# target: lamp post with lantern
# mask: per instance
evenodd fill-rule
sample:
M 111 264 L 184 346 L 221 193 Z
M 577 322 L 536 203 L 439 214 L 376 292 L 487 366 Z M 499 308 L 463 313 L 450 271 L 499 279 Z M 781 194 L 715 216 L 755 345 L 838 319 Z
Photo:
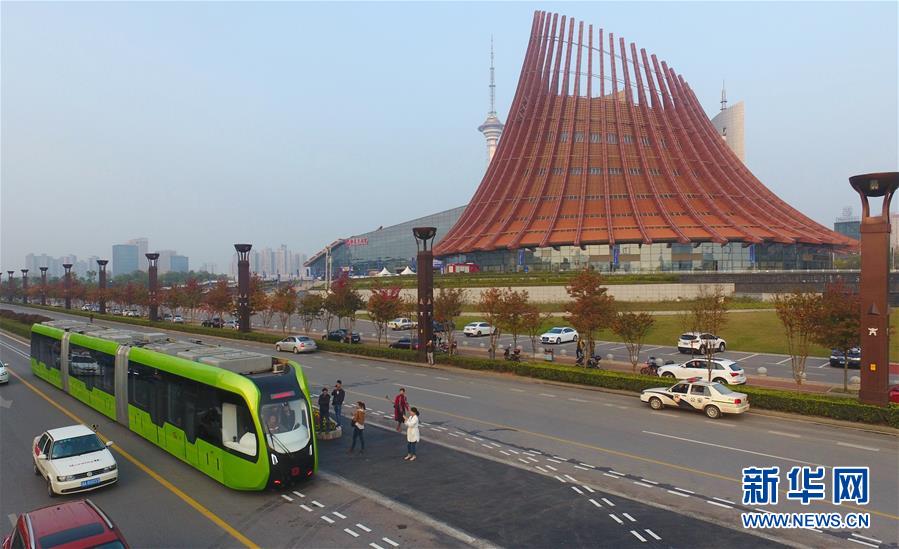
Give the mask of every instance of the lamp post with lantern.
M 417 292 L 418 350 L 419 361 L 426 362 L 426 347 L 428 342 L 432 340 L 433 332 L 433 243 L 436 233 L 436 227 L 413 227 L 413 234 L 416 240 L 417 252 Z

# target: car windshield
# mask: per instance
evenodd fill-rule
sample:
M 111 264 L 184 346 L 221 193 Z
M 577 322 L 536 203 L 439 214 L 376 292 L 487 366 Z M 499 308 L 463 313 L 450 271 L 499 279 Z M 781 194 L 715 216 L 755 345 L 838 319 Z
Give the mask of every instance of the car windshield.
M 69 362 L 76 363 L 94 363 L 93 358 L 89 355 L 72 355 Z
M 107 448 L 94 433 L 85 435 L 56 441 L 53 445 L 51 451 L 50 459 L 61 459 L 99 451 Z
M 680 335 L 680 339 L 685 340 L 692 340 L 696 338 L 696 336 L 692 334 L 687 333 Z
M 105 530 L 103 526 L 100 522 L 94 522 L 45 535 L 39 538 L 40 547 L 49 548 L 68 544 L 103 534 Z
M 306 336 L 300 336 L 296 338 L 298 339 L 296 340 L 303 342 L 308 342 L 312 339 Z
M 716 390 L 719 394 L 723 395 L 734 394 L 734 392 L 727 387 L 719 383 L 712 383 L 710 386 Z
M 261 407 L 261 416 L 264 421 L 264 427 L 269 438 L 271 449 L 282 453 L 285 449 L 290 452 L 298 451 L 306 446 L 310 438 L 310 430 L 307 421 L 308 416 L 306 402 L 296 395 L 295 398 L 266 404 Z
M 561 328 L 553 328 L 547 333 L 554 333 L 552 334 L 562 333 L 563 329 Z

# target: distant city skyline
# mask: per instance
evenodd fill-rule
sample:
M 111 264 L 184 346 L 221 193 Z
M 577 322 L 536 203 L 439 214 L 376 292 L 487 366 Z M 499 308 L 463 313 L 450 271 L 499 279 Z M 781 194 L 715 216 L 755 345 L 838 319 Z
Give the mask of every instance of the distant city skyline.
M 0 4 L 0 134 L 0 268 L 19 270 L 28 252 L 87 257 L 139 235 L 189 256 L 195 264 L 230 265 L 234 242 L 251 242 L 256 250 L 274 241 L 311 255 L 333 240 L 442 211 L 469 200 L 484 174 L 484 136 L 476 130 L 489 109 L 490 36 L 494 36 L 497 116 L 506 123 L 536 5 L 508 3 L 5 3 Z M 729 101 L 745 103 L 746 165 L 772 192 L 827 227 L 845 206 L 858 205 L 847 179 L 850 174 L 897 169 L 897 4 L 893 3 L 552 3 L 551 10 L 591 22 L 657 53 L 684 74 L 710 117 L 720 111 L 721 81 L 726 80 Z M 333 40 L 337 25 L 352 40 Z

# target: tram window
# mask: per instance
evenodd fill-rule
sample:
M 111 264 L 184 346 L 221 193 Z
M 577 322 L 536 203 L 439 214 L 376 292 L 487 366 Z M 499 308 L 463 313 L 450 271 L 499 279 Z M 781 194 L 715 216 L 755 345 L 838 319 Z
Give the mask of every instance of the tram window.
M 221 433 L 224 447 L 235 451 L 238 455 L 255 457 L 257 453 L 257 445 L 256 432 L 249 409 L 246 404 L 239 396 L 228 393 L 222 392 L 222 426 Z
M 198 394 L 196 400 L 196 423 L 197 425 L 196 436 L 211 444 L 222 447 L 222 414 L 220 402 L 216 390 L 211 387 L 204 385 L 198 385 Z
M 88 389 L 95 387 L 110 394 L 114 394 L 114 368 L 115 358 L 105 353 L 72 344 L 69 350 L 69 374 L 83 381 Z
M 150 412 L 152 403 L 154 398 L 153 369 L 131 361 L 129 363 L 128 381 L 129 393 L 129 403 L 146 412 Z
M 49 368 L 60 369 L 60 354 L 61 346 L 59 341 L 47 336 L 40 334 L 32 334 L 32 355 L 40 362 Z
M 177 427 L 183 427 L 183 418 L 184 402 L 183 398 L 184 390 L 183 386 L 187 380 L 174 375 L 166 375 L 164 379 L 168 390 L 168 396 L 166 420 L 171 424 Z

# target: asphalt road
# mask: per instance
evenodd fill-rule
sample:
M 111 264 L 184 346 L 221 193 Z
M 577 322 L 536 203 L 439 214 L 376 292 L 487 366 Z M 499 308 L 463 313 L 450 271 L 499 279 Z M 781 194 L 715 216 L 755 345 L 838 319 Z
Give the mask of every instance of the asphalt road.
M 390 405 L 384 396 L 393 396 L 400 385 L 407 387 L 411 403 L 423 409 L 423 456 L 415 465 L 427 463 L 427 445 L 441 446 L 441 452 L 458 451 L 540 475 L 571 492 L 568 497 L 582 498 L 573 488 L 584 485 L 619 498 L 679 511 L 678 522 L 650 529 L 670 545 L 682 545 L 676 541 L 700 520 L 730 527 L 737 526 L 741 509 L 740 469 L 752 465 L 778 465 L 784 470 L 795 464 L 866 465 L 872 469 L 872 502 L 862 510 L 872 513 L 872 527 L 867 530 L 831 532 L 795 531 L 771 532 L 783 541 L 819 546 L 845 546 L 850 538 L 857 543 L 886 546 L 899 544 L 899 456 L 895 435 L 756 414 L 713 421 L 692 413 L 676 411 L 652 412 L 633 397 L 496 375 L 444 369 L 434 369 L 321 353 L 300 357 L 314 388 L 342 378 L 348 391 L 348 403 L 362 398 L 378 413 L 390 415 Z M 410 491 L 403 474 L 394 482 L 384 483 L 380 461 L 359 470 L 377 472 L 365 481 L 342 471 L 356 483 L 365 484 L 397 500 Z M 441 462 L 413 484 L 418 490 L 438 496 L 456 485 L 462 473 L 448 479 L 449 467 Z M 775 511 L 834 511 L 829 503 L 803 506 L 782 500 Z M 535 522 L 558 533 L 559 540 L 568 540 L 564 530 L 530 516 L 520 517 L 520 528 Z M 263 351 L 269 347 L 228 341 L 228 345 Z M 513 492 L 519 482 L 532 483 L 531 477 L 498 489 Z M 340 460 L 322 465 L 339 471 Z M 457 519 L 452 523 L 463 529 L 470 526 Z M 445 500 L 452 511 L 454 499 L 448 495 Z M 786 490 L 786 477 L 782 473 L 781 490 Z M 496 504 L 483 511 L 495 513 Z M 596 513 L 612 511 L 596 507 Z M 407 464 L 398 459 L 397 468 Z

